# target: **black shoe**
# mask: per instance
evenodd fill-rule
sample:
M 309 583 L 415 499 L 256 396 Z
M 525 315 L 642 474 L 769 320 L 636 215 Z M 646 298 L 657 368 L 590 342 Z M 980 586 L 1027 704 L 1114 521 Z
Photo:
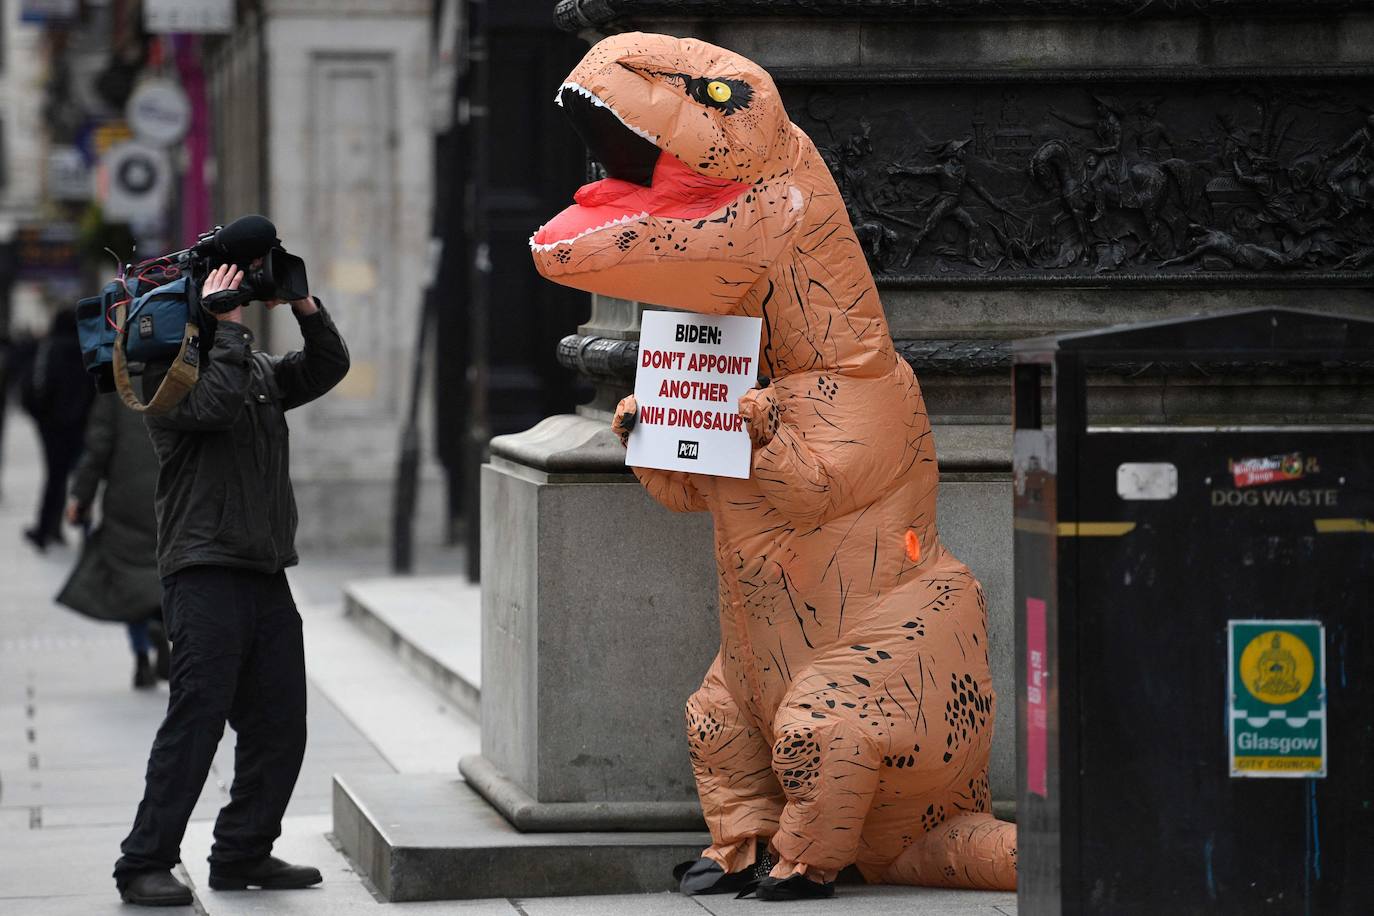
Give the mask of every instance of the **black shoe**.
M 40 554 L 46 552 L 47 540 L 37 529 L 31 528 L 23 530 L 23 536 Z
M 156 674 L 145 652 L 136 653 L 136 666 L 133 681 L 134 689 L 147 689 L 155 687 L 157 682 Z
M 174 877 L 168 869 L 134 873 L 119 887 L 121 898 L 124 902 L 141 906 L 190 906 L 193 902 L 192 892 Z
M 229 865 L 217 865 L 212 862 L 209 877 L 209 887 L 215 890 L 243 890 L 253 887 L 272 890 L 277 889 L 300 889 L 320 884 L 323 879 L 319 870 L 313 867 L 292 865 L 272 856 L 267 856 L 252 863 L 233 863 Z
M 766 846 L 761 843 L 754 864 L 738 872 L 726 873 L 714 860 L 703 857 L 694 862 L 684 862 L 674 868 L 673 875 L 678 882 L 680 893 L 687 896 L 734 893 L 740 896 L 747 896 L 769 872 L 773 865 Z
M 782 901 L 829 898 L 835 895 L 835 886 L 833 882 L 822 883 L 813 881 L 802 875 L 794 875 L 784 879 L 768 877 L 763 879 L 756 888 L 757 899 L 768 901 Z

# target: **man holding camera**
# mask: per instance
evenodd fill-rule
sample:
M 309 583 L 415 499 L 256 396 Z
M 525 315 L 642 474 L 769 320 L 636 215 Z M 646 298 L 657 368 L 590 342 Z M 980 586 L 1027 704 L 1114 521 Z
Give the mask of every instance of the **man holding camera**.
M 213 326 L 213 347 L 196 384 L 174 409 L 146 420 L 159 461 L 156 497 L 159 572 L 163 583 L 163 615 L 173 647 L 168 710 L 150 752 L 144 797 L 113 873 L 123 901 L 141 905 L 190 905 L 192 894 L 170 872 L 180 860 L 180 844 L 227 721 L 236 731 L 235 772 L 228 802 L 218 815 L 210 858 L 210 887 L 217 890 L 306 888 L 323 880 L 317 868 L 287 864 L 269 855 L 300 770 L 306 742 L 306 690 L 301 623 L 283 569 L 298 562 L 293 543 L 297 517 L 288 468 L 286 411 L 322 396 L 347 374 L 350 359 L 343 339 L 318 301 L 312 297 L 289 302 L 304 339 L 304 349 L 277 358 L 253 349 L 253 334 L 241 323 L 242 305 L 203 322 Z M 228 263 L 213 270 L 203 284 L 202 297 L 239 288 L 245 272 Z M 144 377 L 145 392 L 155 391 L 162 375 L 151 367 Z

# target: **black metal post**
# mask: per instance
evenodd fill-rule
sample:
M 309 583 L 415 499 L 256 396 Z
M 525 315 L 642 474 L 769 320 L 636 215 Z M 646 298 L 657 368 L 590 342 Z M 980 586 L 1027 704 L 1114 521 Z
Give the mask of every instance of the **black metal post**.
M 490 433 L 488 390 L 490 281 L 491 261 L 488 234 L 487 196 L 490 122 L 488 105 L 490 65 L 488 43 L 488 5 L 486 0 L 468 0 L 466 64 L 469 69 L 468 120 L 470 165 L 466 198 L 467 234 L 470 257 L 468 312 L 469 340 L 469 421 L 466 444 L 466 547 L 467 573 L 470 580 L 477 581 L 480 576 L 480 466 L 485 461 Z

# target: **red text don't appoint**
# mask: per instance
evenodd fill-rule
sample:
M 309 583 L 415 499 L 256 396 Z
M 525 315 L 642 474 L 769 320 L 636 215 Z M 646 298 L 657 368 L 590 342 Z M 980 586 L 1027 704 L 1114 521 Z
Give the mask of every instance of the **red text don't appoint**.
M 688 353 L 681 351 L 650 349 L 642 349 L 640 356 L 642 368 L 666 369 L 681 371 L 692 371 L 723 374 L 747 375 L 752 372 L 753 357 L 723 355 L 711 353 Z

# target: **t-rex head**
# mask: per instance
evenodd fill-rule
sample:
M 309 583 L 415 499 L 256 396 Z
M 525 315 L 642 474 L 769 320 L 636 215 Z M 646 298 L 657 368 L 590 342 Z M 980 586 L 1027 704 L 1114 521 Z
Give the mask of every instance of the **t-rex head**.
M 610 177 L 584 186 L 573 196 L 576 201 L 533 234 L 529 242 L 539 272 L 555 282 L 597 293 L 705 312 L 728 312 L 773 262 L 800 220 L 804 197 L 790 180 L 803 134 L 790 124 L 771 78 L 761 67 L 734 53 L 699 40 L 630 32 L 605 39 L 591 49 L 559 89 L 556 101 L 565 109 L 593 156 L 602 163 Z

